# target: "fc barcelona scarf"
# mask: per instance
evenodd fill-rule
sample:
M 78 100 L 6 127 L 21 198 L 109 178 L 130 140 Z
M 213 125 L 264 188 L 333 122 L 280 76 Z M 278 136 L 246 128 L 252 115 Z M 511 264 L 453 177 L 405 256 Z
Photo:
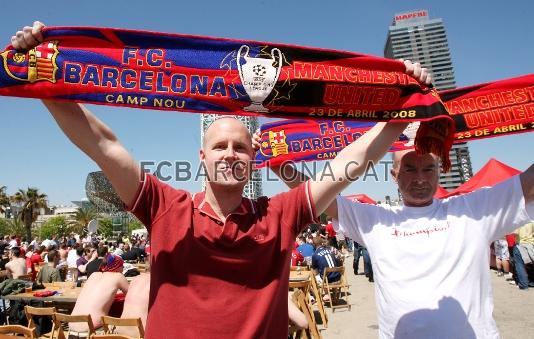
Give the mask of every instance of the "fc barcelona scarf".
M 439 93 L 445 105 L 456 123 L 455 143 L 471 140 L 534 131 L 534 73 L 525 76 L 445 91 Z M 369 122 L 334 120 L 282 120 L 265 124 L 261 128 L 261 146 L 256 158 L 259 162 L 258 167 L 279 165 L 286 161 L 314 161 L 334 158 L 338 152 L 369 130 L 375 123 Z M 391 146 L 390 151 L 395 151 L 413 148 L 418 122 L 409 125 L 396 142 Z
M 404 73 L 404 65 L 397 61 L 361 54 L 270 43 L 104 28 L 68 27 L 51 27 L 43 30 L 44 42 L 27 52 L 15 51 L 8 48 L 1 54 L 2 64 L 0 71 L 0 95 L 62 100 L 98 104 L 202 113 L 249 115 L 259 115 L 269 117 L 374 121 L 422 121 L 416 140 L 416 148 L 422 152 L 434 151 L 448 164 L 448 151 L 452 145 L 454 125 L 436 91 L 423 85 Z

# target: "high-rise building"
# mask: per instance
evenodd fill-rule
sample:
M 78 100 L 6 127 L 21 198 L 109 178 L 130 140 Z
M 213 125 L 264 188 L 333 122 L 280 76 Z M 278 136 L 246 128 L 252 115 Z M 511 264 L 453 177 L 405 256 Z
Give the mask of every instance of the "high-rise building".
M 445 27 L 441 18 L 430 19 L 427 9 L 395 14 L 392 24 L 389 28 L 384 53 L 385 57 L 397 59 L 401 58 L 420 63 L 431 72 L 434 86 L 439 90 L 452 89 L 456 87 L 454 73 Z M 440 180 L 440 185 L 449 190 L 454 189 L 469 179 L 473 176 L 469 151 L 467 143 L 454 144 L 450 152 L 450 156 L 452 167 L 448 173 L 442 173 Z
M 262 195 L 262 178 L 260 170 L 254 170 L 251 175 L 250 181 L 247 184 L 244 189 L 244 195 L 251 199 L 256 199 Z M 221 115 L 213 114 L 201 114 L 200 125 L 201 123 L 201 145 L 203 141 L 206 129 L 210 126 L 212 122 L 221 117 Z M 252 135 L 259 127 L 259 122 L 257 117 L 239 116 L 235 116 L 235 118 L 241 121 L 247 128 Z M 202 183 L 202 190 L 205 191 L 206 184 L 204 180 Z

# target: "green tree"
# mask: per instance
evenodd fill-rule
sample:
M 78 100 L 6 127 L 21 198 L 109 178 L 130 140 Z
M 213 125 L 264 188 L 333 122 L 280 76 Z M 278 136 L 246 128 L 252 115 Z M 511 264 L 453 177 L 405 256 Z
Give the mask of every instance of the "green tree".
M 6 208 L 10 206 L 10 201 L 9 197 L 6 192 L 6 186 L 0 186 L 0 213 L 4 213 L 6 209 Z
M 86 207 L 82 207 L 76 211 L 75 221 L 71 222 L 71 231 L 80 235 L 84 235 L 87 231 L 87 225 L 92 219 L 96 219 L 97 215 L 94 209 Z
M 11 199 L 12 202 L 17 205 L 21 208 L 20 217 L 25 227 L 26 235 L 28 239 L 32 239 L 31 230 L 32 224 L 36 219 L 40 208 L 47 207 L 46 194 L 40 193 L 38 188 L 33 188 L 29 187 L 26 191 L 21 189 L 12 196 Z
M 41 239 L 50 239 L 54 235 L 61 236 L 70 234 L 70 229 L 69 224 L 66 220 L 64 216 L 57 216 L 49 219 L 41 226 L 40 231 L 40 235 Z
M 7 220 L 8 228 L 10 229 L 10 233 L 13 234 L 21 235 L 24 233 L 25 227 L 20 217 L 15 217 L 15 218 Z M 29 239 L 28 237 L 29 241 L 31 241 L 30 237 Z
M 104 238 L 108 238 L 113 236 L 113 226 L 111 218 L 100 218 L 102 219 L 98 219 L 98 228 L 97 233 L 104 236 Z
M 0 218 L 0 236 L 2 236 L 7 235 L 11 233 L 10 230 L 8 222 L 9 221 L 3 218 Z
M 17 217 L 13 219 L 0 219 L 0 235 L 6 235 L 15 234 L 20 235 L 24 233 L 24 225 L 20 219 L 20 218 Z
M 128 225 L 128 232 L 130 236 L 134 230 L 146 228 L 144 226 L 139 220 L 135 219 L 131 221 L 130 221 Z

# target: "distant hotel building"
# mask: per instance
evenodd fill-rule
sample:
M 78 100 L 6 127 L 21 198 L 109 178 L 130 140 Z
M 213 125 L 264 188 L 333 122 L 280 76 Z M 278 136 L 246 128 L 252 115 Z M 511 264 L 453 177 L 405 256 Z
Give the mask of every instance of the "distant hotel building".
M 410 12 L 395 14 L 392 24 L 389 28 L 384 53 L 385 57 L 397 59 L 402 58 L 417 62 L 431 71 L 434 85 L 438 90 L 452 89 L 456 87 L 452 62 L 448 45 L 446 32 L 441 18 L 430 19 L 427 10 L 419 10 Z M 450 172 L 441 174 L 440 185 L 449 190 L 456 188 L 473 176 L 469 150 L 466 142 L 453 145 L 450 154 L 452 166 Z
M 262 182 L 261 171 L 257 170 L 253 170 L 251 177 L 251 179 L 247 184 L 244 189 L 244 195 L 251 199 L 255 199 L 263 195 L 262 188 Z M 205 132 L 212 122 L 216 120 L 221 115 L 213 114 L 201 114 L 201 120 L 200 118 L 201 128 L 201 144 L 203 143 L 204 137 Z M 241 121 L 247 128 L 252 135 L 259 127 L 259 122 L 257 117 L 241 116 L 235 116 L 235 118 Z M 206 183 L 203 180 L 202 185 L 202 189 L 204 192 Z

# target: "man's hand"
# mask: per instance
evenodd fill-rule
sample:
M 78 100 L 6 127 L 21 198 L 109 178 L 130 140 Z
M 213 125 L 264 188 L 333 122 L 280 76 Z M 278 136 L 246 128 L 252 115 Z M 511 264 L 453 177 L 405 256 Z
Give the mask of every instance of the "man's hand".
M 252 138 L 251 143 L 252 141 L 252 147 L 254 154 L 260 149 L 261 145 L 261 140 L 260 129 L 257 129 L 253 135 L 252 134 Z
M 421 67 L 420 63 L 413 63 L 409 60 L 399 59 L 399 61 L 403 62 L 406 68 L 405 72 L 409 75 L 413 76 L 416 79 L 421 83 L 426 85 L 430 85 L 432 82 L 432 77 L 431 75 L 426 68 Z
M 84 106 L 78 103 L 57 101 L 46 98 L 43 102 L 67 137 L 81 150 L 97 163 L 111 183 L 123 202 L 131 206 L 136 195 L 138 183 L 141 179 L 141 170 L 139 165 L 121 144 L 110 128 L 97 118 Z M 25 50 L 33 48 L 43 42 L 42 31 L 44 24 L 36 20 L 32 27 L 26 26 L 11 38 L 12 47 L 16 50 Z
M 16 50 L 25 50 L 30 49 L 34 47 L 43 42 L 43 37 L 41 32 L 44 27 L 44 24 L 38 21 L 35 21 L 32 27 L 26 25 L 21 31 L 17 31 L 15 35 L 11 37 L 11 41 L 12 47 Z

